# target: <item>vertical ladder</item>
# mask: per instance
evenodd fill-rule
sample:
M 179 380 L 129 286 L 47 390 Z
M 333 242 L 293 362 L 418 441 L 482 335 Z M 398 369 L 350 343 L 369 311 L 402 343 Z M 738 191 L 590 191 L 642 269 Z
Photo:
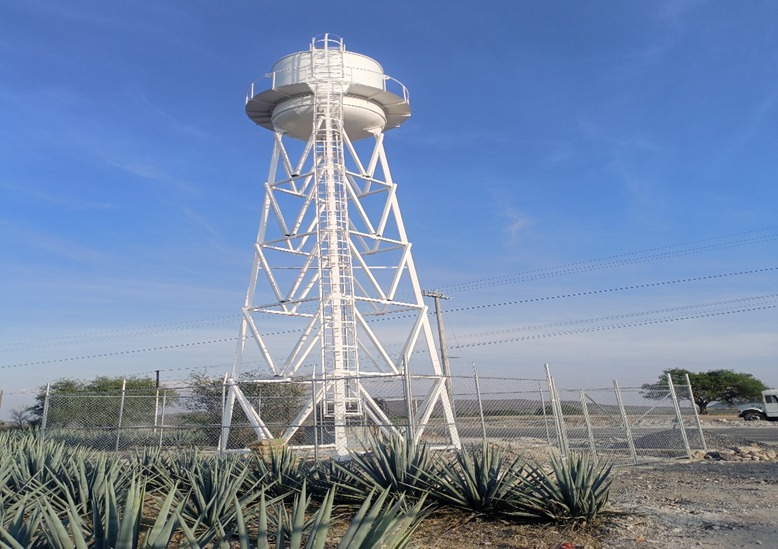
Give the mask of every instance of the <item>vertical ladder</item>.
M 319 282 L 323 305 L 321 309 L 322 343 L 321 348 L 323 373 L 329 381 L 326 385 L 323 415 L 334 423 L 336 451 L 340 454 L 347 453 L 346 428 L 350 417 L 362 416 L 361 401 L 357 377 L 358 372 L 356 322 L 352 262 L 349 240 L 348 199 L 345 184 L 345 168 L 343 148 L 343 96 L 345 87 L 342 45 L 333 49 L 325 34 L 322 48 L 311 48 L 314 91 L 314 164 L 318 216 L 317 231 L 319 254 Z

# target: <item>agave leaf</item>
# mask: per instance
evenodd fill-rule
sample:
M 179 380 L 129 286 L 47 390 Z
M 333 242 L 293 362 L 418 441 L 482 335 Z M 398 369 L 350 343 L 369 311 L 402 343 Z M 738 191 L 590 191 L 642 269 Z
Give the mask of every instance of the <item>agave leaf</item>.
M 249 549 L 249 539 L 248 532 L 242 509 L 240 503 L 236 497 L 234 501 L 236 516 L 236 520 L 238 536 L 238 541 L 241 549 Z
M 143 483 L 133 478 L 129 487 L 122 517 L 119 526 L 118 534 L 115 546 L 116 549 L 134 549 L 137 545 L 142 515 L 142 506 L 145 493 L 145 489 Z
M 68 532 L 66 527 L 57 515 L 51 504 L 44 500 L 43 503 L 44 507 L 43 522 L 47 525 L 44 530 L 44 534 L 48 542 L 49 546 L 60 547 L 69 547 L 73 546 L 77 549 L 87 549 L 87 545 L 83 537 L 83 534 L 78 527 L 78 519 L 71 514 L 69 522 L 70 529 L 73 535 L 73 540 Z
M 185 537 L 190 549 L 202 549 L 198 542 L 197 538 L 194 533 L 189 527 L 183 519 L 182 515 L 176 511 L 175 515 L 178 521 L 180 527 Z
M 27 549 L 27 544 L 23 545 L 18 542 L 13 535 L 12 535 L 0 525 L 0 540 L 4 540 L 4 542 L 8 544 L 11 549 Z
M 99 548 L 108 547 L 114 543 L 117 538 L 119 530 L 119 510 L 114 487 L 111 483 L 106 482 L 104 500 L 104 517 L 96 519 L 102 521 L 104 525 L 104 538 L 101 540 L 95 540 L 100 542 Z
M 307 496 L 305 483 L 303 483 L 300 493 L 295 496 L 294 507 L 292 518 L 292 528 L 290 540 L 290 545 L 291 549 L 300 549 L 302 545 L 303 532 L 305 527 L 305 515 L 309 502 Z
M 339 549 L 377 549 L 381 548 L 398 549 L 406 546 L 413 532 L 418 526 L 422 517 L 423 496 L 411 510 L 404 510 L 404 502 L 402 497 L 388 507 L 384 507 L 390 490 L 386 489 L 373 501 L 372 493 L 352 520 L 346 533 L 338 546 Z
M 353 543 L 355 534 L 364 518 L 367 514 L 370 508 L 370 504 L 375 492 L 376 491 L 371 491 L 368 495 L 360 508 L 352 519 L 346 532 L 340 541 L 343 548 L 348 548 Z
M 267 505 L 264 491 L 262 491 L 260 498 L 260 505 L 259 522 L 257 542 L 257 549 L 271 549 L 268 540 L 267 509 Z
M 180 503 L 178 507 L 171 517 L 170 510 L 175 500 L 176 492 L 175 487 L 169 492 L 158 512 L 154 523 L 151 529 L 147 533 L 143 545 L 143 549 L 163 549 L 167 547 L 178 522 L 176 515 L 181 509 L 184 503 Z
M 306 545 L 306 549 L 324 549 L 331 519 L 331 515 L 335 494 L 335 488 L 332 488 L 325 497 L 320 508 L 317 513 L 309 535 L 308 541 Z

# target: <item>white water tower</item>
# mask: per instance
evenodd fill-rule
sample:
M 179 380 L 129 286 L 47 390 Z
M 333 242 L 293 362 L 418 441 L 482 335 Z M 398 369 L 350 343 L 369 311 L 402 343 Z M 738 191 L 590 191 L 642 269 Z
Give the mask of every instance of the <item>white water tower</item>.
M 256 123 L 274 133 L 274 142 L 248 290 L 242 310 L 240 333 L 225 408 L 221 446 L 225 450 L 234 403 L 240 403 L 260 440 L 279 436 L 289 441 L 306 421 L 328 421 L 336 454 L 347 455 L 350 427 L 361 421 L 370 421 L 385 431 L 398 430 L 370 390 L 378 378 L 399 379 L 408 373 L 425 376 L 425 398 L 414 409 L 412 436 L 419 441 L 433 413 L 441 414 L 448 444 L 460 444 L 423 297 L 384 148 L 384 132 L 402 125 L 410 116 L 409 92 L 401 83 L 385 75 L 377 60 L 346 50 L 342 39 L 329 33 L 312 39 L 309 50 L 288 55 L 275 63 L 267 78 L 250 86 L 246 99 L 246 114 Z M 274 434 L 265 419 L 234 382 L 252 351 L 273 380 L 311 378 L 318 388 L 283 433 Z

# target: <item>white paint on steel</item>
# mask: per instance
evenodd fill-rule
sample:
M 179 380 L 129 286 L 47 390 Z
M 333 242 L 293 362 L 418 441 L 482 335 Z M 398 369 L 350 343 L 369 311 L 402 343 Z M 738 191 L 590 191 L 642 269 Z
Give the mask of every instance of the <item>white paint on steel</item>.
M 226 449 L 231 414 L 236 400 L 244 408 L 258 439 L 273 436 L 264 418 L 256 412 L 235 383 L 250 351 L 249 340 L 255 341 L 255 354 L 274 377 L 301 376 L 308 368 L 321 386 L 281 436 L 288 442 L 318 405 L 322 413 L 314 413 L 315 421 L 329 421 L 334 433 L 334 444 L 337 454 L 347 454 L 349 427 L 369 419 L 387 432 L 397 430 L 361 381 L 400 372 L 403 364 L 410 364 L 413 370 L 433 379 L 415 417 L 414 438 L 420 439 L 438 403 L 442 411 L 450 444 L 460 446 L 452 409 L 397 198 L 384 147 L 383 131 L 399 126 L 410 116 L 408 93 L 403 85 L 384 75 L 381 65 L 369 57 L 345 51 L 342 40 L 330 34 L 313 40 L 309 51 L 286 55 L 273 66 L 268 87 L 250 86 L 245 112 L 256 123 L 276 132 L 248 289 L 244 303 L 240 335 L 226 399 L 221 449 Z M 378 317 L 401 318 L 410 316 L 400 334 L 404 339 L 399 352 L 387 349 L 387 334 L 382 335 L 367 322 Z M 299 321 L 299 327 L 284 342 L 283 355 L 270 343 L 280 322 Z M 353 142 L 371 137 L 370 154 L 361 157 Z M 286 141 L 291 137 L 305 143 L 296 159 Z

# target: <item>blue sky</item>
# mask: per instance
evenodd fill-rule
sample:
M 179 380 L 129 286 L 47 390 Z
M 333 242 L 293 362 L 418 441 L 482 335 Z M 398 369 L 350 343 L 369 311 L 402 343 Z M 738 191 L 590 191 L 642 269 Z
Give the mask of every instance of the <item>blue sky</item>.
M 410 89 L 413 116 L 403 127 L 387 134 L 386 146 L 422 285 L 449 293 L 446 318 L 456 373 L 467 373 L 475 361 L 482 373 L 541 378 L 543 363 L 551 363 L 561 386 L 606 385 L 616 376 L 626 385 L 652 380 L 665 368 L 735 368 L 778 386 L 777 292 L 778 242 L 776 167 L 778 144 L 778 4 L 768 1 L 738 3 L 691 1 L 645 2 L 338 2 L 122 2 L 0 1 L 0 389 L 7 393 L 0 417 L 48 379 L 162 372 L 163 380 L 183 379 L 193 366 L 220 375 L 232 359 L 233 342 L 175 346 L 234 337 L 248 274 L 272 140 L 271 133 L 255 126 L 243 113 L 245 89 L 283 55 L 308 48 L 311 37 L 328 31 L 344 37 L 348 49 L 373 57 Z M 588 295 L 526 302 L 535 299 L 596 291 Z M 629 318 L 655 322 L 623 328 Z M 526 277 L 537 269 L 552 276 Z M 473 308 L 513 301 L 521 304 Z

